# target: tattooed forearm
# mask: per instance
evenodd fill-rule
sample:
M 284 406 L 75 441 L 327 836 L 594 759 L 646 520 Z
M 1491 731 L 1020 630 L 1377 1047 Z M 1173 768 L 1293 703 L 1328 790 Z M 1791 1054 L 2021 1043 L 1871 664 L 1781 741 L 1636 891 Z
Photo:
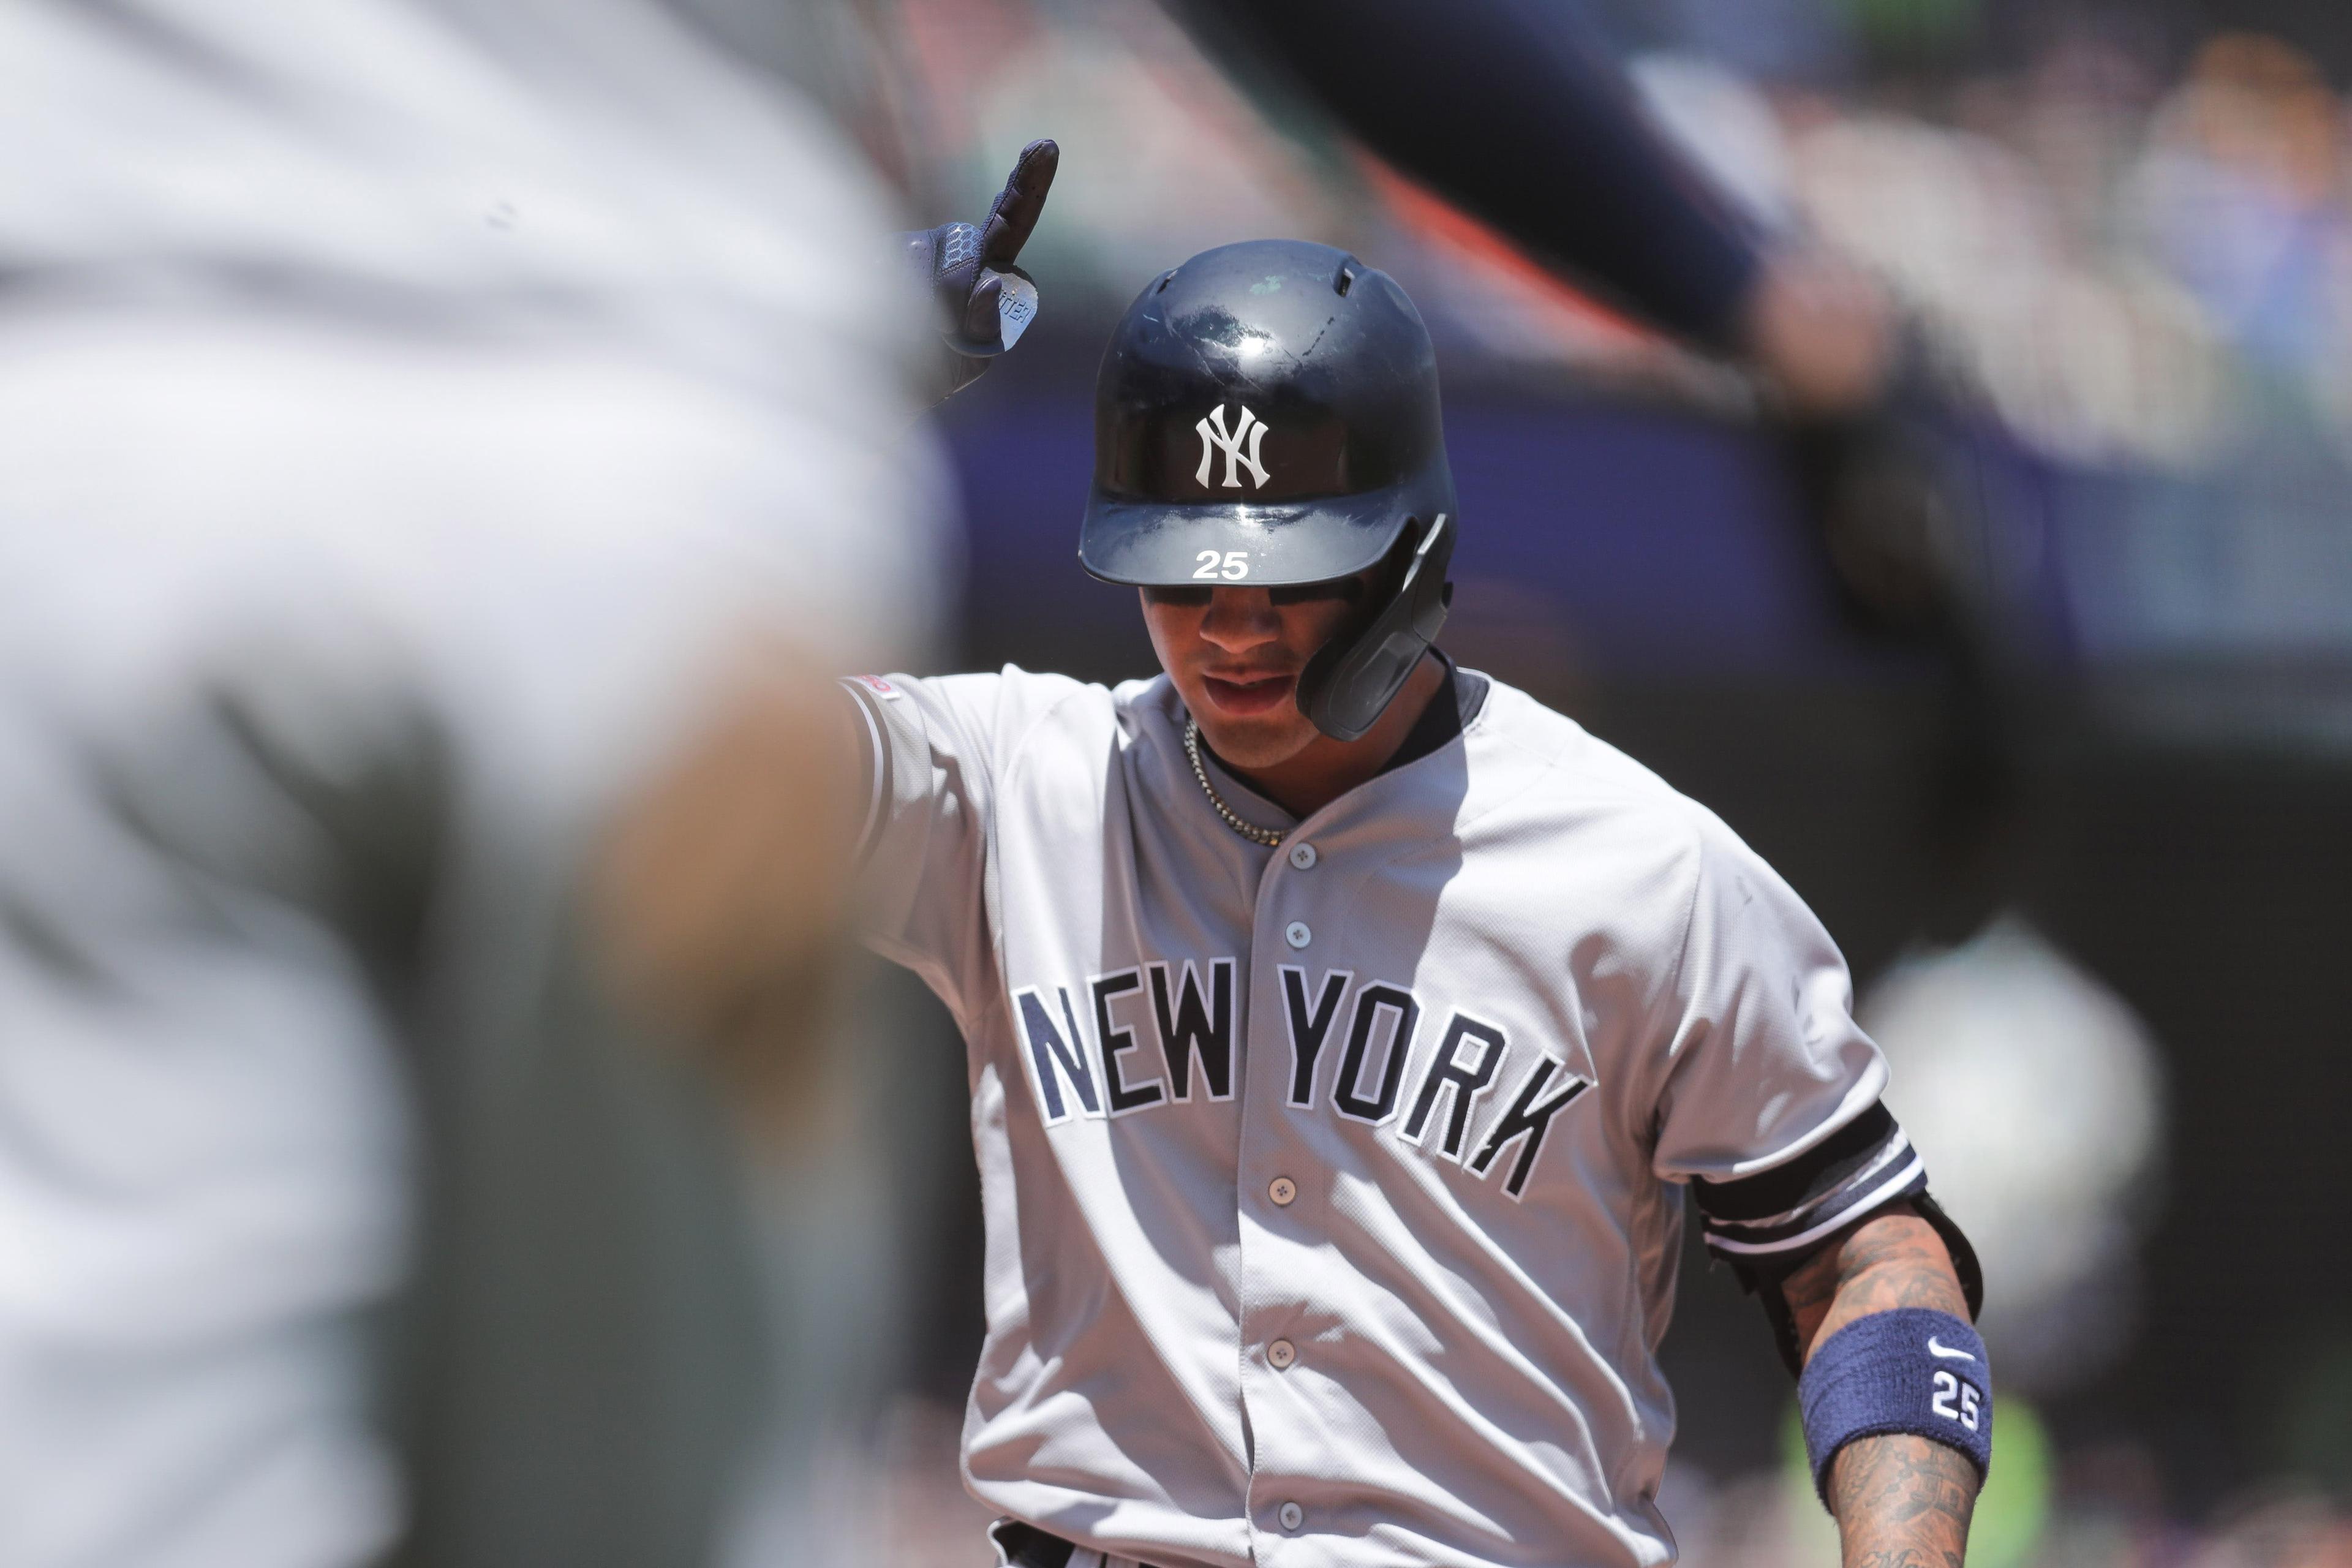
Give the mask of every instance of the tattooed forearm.
M 1973 1465 L 1957 1450 L 1916 1436 L 1894 1435 L 1856 1439 L 1842 1449 L 1832 1467 L 1828 1498 L 1840 1527 L 1844 1568 L 1962 1568 L 1969 1529 L 1979 1482 Z
M 1971 1461 L 1954 1448 L 1909 1434 L 1858 1438 L 1840 1450 L 1831 1468 L 1827 1500 L 1840 1527 L 1844 1568 L 1961 1568 L 1979 1478 Z M 1967 1305 L 1945 1245 L 1933 1228 L 1903 1204 L 1876 1215 L 1798 1268 L 1781 1285 L 1807 1356 L 1848 1322 L 1871 1314 L 1905 1307 L 1929 1308 L 1966 1319 Z
M 1793 1272 L 1780 1287 L 1807 1352 L 1855 1318 L 1904 1306 L 1930 1308 L 1965 1318 L 1969 1314 L 1948 1251 L 1934 1229 L 1906 1205 L 1895 1205 L 1864 1224 L 1837 1245 L 1824 1249 Z

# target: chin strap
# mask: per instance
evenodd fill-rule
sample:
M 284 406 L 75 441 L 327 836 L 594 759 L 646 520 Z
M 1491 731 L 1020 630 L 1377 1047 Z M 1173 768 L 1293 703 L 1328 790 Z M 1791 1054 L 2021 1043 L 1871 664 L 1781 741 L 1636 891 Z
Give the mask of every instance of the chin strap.
M 1434 641 L 1449 610 L 1453 585 L 1445 580 L 1455 533 L 1447 514 L 1439 513 L 1416 542 L 1405 564 L 1402 583 L 1381 608 L 1355 633 L 1336 636 L 1310 659 L 1298 679 L 1297 700 L 1301 710 L 1321 732 L 1341 741 L 1356 741 L 1370 730 L 1402 689 L 1423 655 Z

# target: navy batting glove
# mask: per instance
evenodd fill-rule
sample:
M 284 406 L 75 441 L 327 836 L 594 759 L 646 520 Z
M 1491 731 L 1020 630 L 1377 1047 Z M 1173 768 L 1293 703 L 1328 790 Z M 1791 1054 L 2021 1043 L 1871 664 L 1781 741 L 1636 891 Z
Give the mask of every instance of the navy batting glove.
M 979 377 L 992 358 L 1012 347 L 1037 312 L 1037 291 L 1033 279 L 1013 263 L 1035 226 L 1058 165 L 1058 145 L 1050 139 L 1035 141 L 1024 148 L 982 226 L 961 222 L 897 237 L 901 256 L 932 301 L 940 337 L 940 351 L 925 369 L 924 394 L 934 405 Z

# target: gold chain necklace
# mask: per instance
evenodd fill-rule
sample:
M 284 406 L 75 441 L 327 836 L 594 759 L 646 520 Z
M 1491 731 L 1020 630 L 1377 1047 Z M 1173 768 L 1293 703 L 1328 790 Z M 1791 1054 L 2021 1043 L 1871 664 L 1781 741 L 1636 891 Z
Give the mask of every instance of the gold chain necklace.
M 1282 831 L 1256 826 L 1236 815 L 1219 795 L 1207 775 L 1202 754 L 1197 723 L 1189 715 L 1183 739 L 1192 771 L 1207 799 L 1223 820 L 1234 832 L 1253 843 L 1270 847 L 1278 846 L 1286 835 Z

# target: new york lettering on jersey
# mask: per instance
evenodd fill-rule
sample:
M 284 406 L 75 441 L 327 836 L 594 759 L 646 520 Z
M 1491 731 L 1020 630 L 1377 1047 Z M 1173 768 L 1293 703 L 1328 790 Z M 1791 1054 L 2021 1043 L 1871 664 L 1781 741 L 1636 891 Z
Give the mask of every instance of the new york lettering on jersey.
M 1517 1199 L 1527 1186 L 1555 1117 L 1592 1084 L 1549 1056 L 1535 1055 L 1511 1091 L 1481 1107 L 1478 1099 L 1495 1088 L 1513 1046 L 1504 1028 L 1455 1010 L 1423 1049 L 1423 1004 L 1411 990 L 1383 982 L 1357 983 L 1349 970 L 1327 971 L 1311 983 L 1305 969 L 1280 967 L 1286 1009 L 1293 1111 L 1328 1111 L 1374 1126 L 1390 1125 L 1403 1104 L 1412 1107 L 1398 1127 L 1397 1142 L 1485 1175 L 1502 1163 L 1502 1191 Z M 1078 1117 L 1111 1117 L 1191 1102 L 1195 1063 L 1208 1100 L 1231 1099 L 1235 1043 L 1234 977 L 1241 960 L 1223 955 L 1207 963 L 1156 961 L 1066 985 L 1023 987 L 1014 992 L 1031 1082 L 1047 1127 Z M 1159 1048 L 1130 1067 L 1125 1059 L 1148 1037 Z M 1335 1071 L 1318 1073 L 1333 1040 L 1343 1040 Z M 1474 1108 L 1480 1115 L 1479 1136 L 1470 1137 Z M 1140 1007 L 1148 973 L 1150 1007 Z

